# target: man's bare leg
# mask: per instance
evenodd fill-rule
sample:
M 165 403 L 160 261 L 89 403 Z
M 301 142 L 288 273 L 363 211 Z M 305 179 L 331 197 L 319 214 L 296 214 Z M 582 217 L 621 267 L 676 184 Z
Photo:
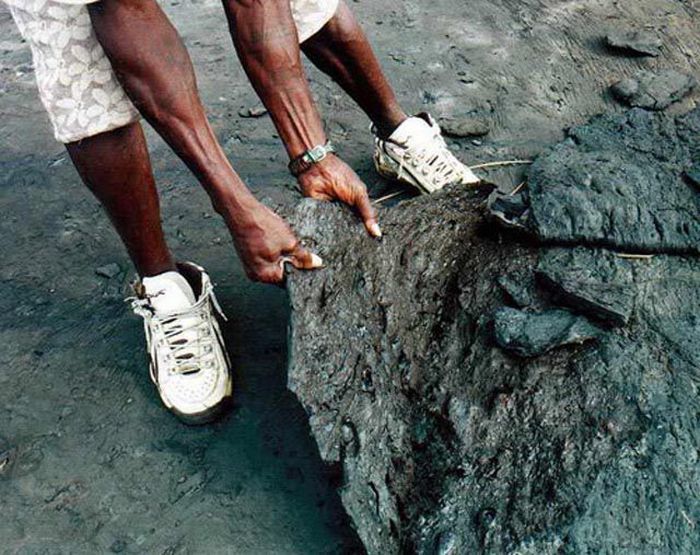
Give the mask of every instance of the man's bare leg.
M 161 225 L 159 202 L 145 139 L 140 124 L 135 123 L 66 145 L 68 152 L 84 182 L 102 204 L 126 247 L 139 275 L 143 277 L 153 276 L 175 269 L 174 260 L 167 246 Z
M 195 174 L 209 194 L 213 205 L 226 221 L 246 271 L 251 278 L 265 282 L 279 282 L 283 280 L 282 260 L 288 260 L 300 268 L 318 267 L 321 261 L 302 248 L 286 223 L 256 200 L 232 168 L 213 132 L 199 98 L 192 64 L 179 36 L 155 0 L 103 0 L 88 7 L 95 32 L 125 90 L 138 109 Z
M 366 113 L 374 123 L 375 145 L 373 157 L 377 171 L 385 177 L 412 185 L 426 194 L 438 191 L 448 184 L 477 185 L 481 181 L 471 170 L 453 154 L 442 137 L 438 124 L 430 117 L 424 116 L 409 118 L 401 108 L 362 29 L 344 0 L 340 0 L 338 8 L 334 16 L 319 32 L 303 43 L 302 48 L 311 61 L 338 83 Z
M 387 137 L 408 117 L 401 108 L 391 87 L 383 72 L 367 38 L 352 12 L 343 0 L 340 0 L 338 10 L 332 19 L 317 33 L 303 43 L 301 47 L 306 56 L 320 69 L 327 74 L 349 94 L 374 123 L 380 136 Z
M 232 380 L 224 343 L 215 322 L 211 288 L 204 285 L 208 280 L 205 273 L 193 264 L 175 265 L 164 239 L 160 219 L 159 204 L 144 136 L 139 122 L 68 144 L 66 148 L 85 183 L 102 203 L 125 244 L 141 278 L 130 303 L 135 313 L 145 319 L 147 351 L 150 359 L 150 375 L 165 406 L 186 424 L 200 424 L 213 421 L 229 406 L 232 390 Z M 183 366 L 187 368 L 187 379 L 181 382 Z

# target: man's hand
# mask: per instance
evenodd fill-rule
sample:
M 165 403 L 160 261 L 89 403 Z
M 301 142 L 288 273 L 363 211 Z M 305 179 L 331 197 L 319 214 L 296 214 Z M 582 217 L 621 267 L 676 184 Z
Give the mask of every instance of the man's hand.
M 329 155 L 322 161 L 298 176 L 298 182 L 303 195 L 315 199 L 328 201 L 337 200 L 346 204 L 353 208 L 361 218 L 369 234 L 376 238 L 381 237 L 382 233 L 376 219 L 376 215 L 369 199 L 366 187 L 357 175 L 350 167 L 337 157 L 333 155 Z
M 320 268 L 324 265 L 320 257 L 303 248 L 291 229 L 285 221 L 261 203 L 255 210 L 250 211 L 242 218 L 238 220 L 230 227 L 235 245 L 248 277 L 252 280 L 266 283 L 279 284 L 284 281 L 284 264 L 288 262 L 298 269 L 310 270 Z

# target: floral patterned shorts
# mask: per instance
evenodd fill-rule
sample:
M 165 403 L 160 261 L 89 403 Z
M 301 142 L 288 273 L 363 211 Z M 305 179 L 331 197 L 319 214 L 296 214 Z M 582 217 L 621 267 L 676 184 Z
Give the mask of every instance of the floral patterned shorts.
M 57 140 L 64 143 L 72 142 L 127 125 L 139 119 L 139 113 L 127 97 L 93 31 L 86 5 L 99 0 L 5 0 L 22 35 L 31 48 L 40 97 L 48 113 Z M 290 0 L 300 42 L 305 40 L 320 30 L 335 15 L 339 0 Z

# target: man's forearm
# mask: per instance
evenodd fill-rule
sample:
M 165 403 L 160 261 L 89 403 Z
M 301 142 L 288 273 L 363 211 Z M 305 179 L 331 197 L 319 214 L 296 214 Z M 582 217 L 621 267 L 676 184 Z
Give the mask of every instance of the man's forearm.
M 240 59 L 253 86 L 269 111 L 291 159 L 295 159 L 309 149 L 327 142 L 320 117 L 313 100 L 302 64 L 297 29 L 292 16 L 289 0 L 223 0 L 234 44 Z M 375 237 L 381 237 L 381 232 L 365 186 L 353 171 L 337 157 L 329 156 L 322 162 L 311 167 L 297 177 L 301 191 L 306 196 L 321 200 L 338 200 L 354 208 L 361 217 L 368 232 Z
M 220 146 L 208 121 L 198 95 L 194 74 L 189 57 L 176 32 L 154 1 L 130 0 L 104 0 L 89 7 L 94 29 L 125 89 L 140 111 L 196 175 L 211 197 L 214 207 L 232 224 L 243 221 L 258 203 L 233 169 Z
M 296 29 L 288 0 L 223 0 L 234 44 L 242 64 L 253 86 L 270 114 L 290 157 L 295 158 L 314 146 L 325 143 L 326 138 L 318 111 L 313 100 L 302 64 Z
M 207 119 L 197 91 L 194 73 L 189 56 L 177 33 L 155 0 L 103 0 L 89 6 L 89 12 L 96 35 L 129 97 L 158 132 L 192 170 L 209 194 L 214 207 L 224 218 L 247 274 L 252 279 L 268 283 L 281 283 L 284 278 L 283 265 L 288 262 L 300 269 L 319 268 L 322 264 L 321 259 L 303 248 L 288 225 L 277 215 L 257 201 L 230 165 Z

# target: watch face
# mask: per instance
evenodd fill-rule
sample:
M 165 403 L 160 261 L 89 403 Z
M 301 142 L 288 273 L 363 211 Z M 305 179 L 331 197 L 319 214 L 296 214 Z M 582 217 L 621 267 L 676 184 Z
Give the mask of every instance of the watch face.
M 326 152 L 325 148 L 321 145 L 319 145 L 308 151 L 308 155 L 311 161 L 311 162 L 315 163 L 321 161 L 326 156 Z
M 324 160 L 330 153 L 334 153 L 335 149 L 329 140 L 326 145 L 318 145 L 310 149 L 300 156 L 290 162 L 288 166 L 293 175 L 297 176 L 305 171 L 315 164 Z

